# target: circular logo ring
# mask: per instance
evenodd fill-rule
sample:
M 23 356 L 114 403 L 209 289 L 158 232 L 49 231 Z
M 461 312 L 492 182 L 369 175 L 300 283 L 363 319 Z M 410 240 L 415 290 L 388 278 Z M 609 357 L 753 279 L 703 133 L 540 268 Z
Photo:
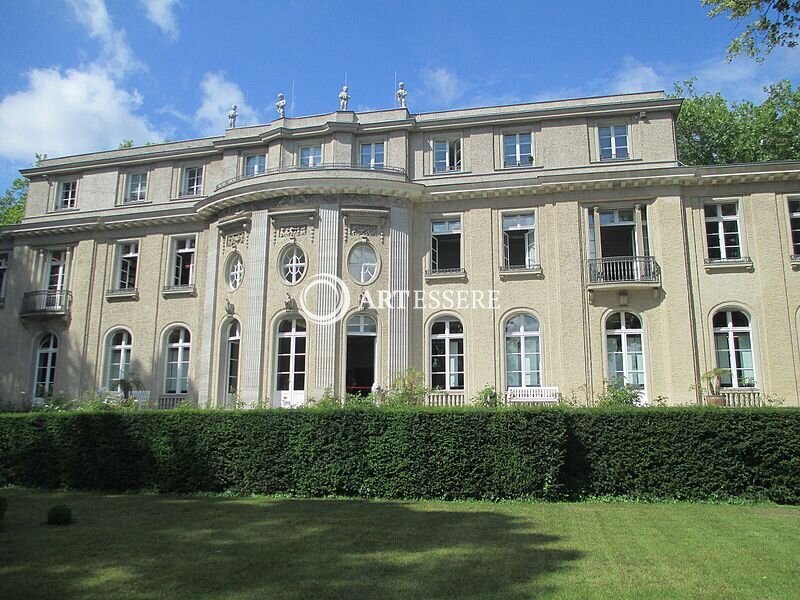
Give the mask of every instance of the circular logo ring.
M 302 312 L 309 320 L 318 325 L 329 325 L 340 321 L 348 309 L 351 301 L 350 293 L 344 282 L 334 275 L 323 273 L 312 276 L 300 295 L 299 300 L 299 306 Z M 315 287 L 320 287 L 318 295 L 318 304 L 327 307 L 332 299 L 333 308 L 328 312 L 321 314 L 311 310 L 308 305 L 308 295 Z

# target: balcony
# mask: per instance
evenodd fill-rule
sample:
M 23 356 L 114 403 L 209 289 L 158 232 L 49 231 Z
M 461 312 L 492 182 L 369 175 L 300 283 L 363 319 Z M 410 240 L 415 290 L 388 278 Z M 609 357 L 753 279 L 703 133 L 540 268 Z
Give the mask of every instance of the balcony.
M 58 291 L 46 290 L 41 290 L 24 293 L 20 316 L 27 317 L 69 316 L 72 302 L 72 292 L 63 290 Z
M 661 284 L 661 278 L 660 267 L 652 256 L 621 256 L 593 259 L 588 260 L 588 272 L 589 278 L 588 285 L 589 289 L 625 289 L 638 287 L 649 288 L 659 288 Z
M 243 181 L 283 174 L 304 172 L 347 171 L 369 172 L 397 177 L 404 181 L 408 179 L 404 168 L 385 166 L 374 166 L 346 163 L 321 163 L 313 166 L 299 165 L 293 165 L 271 168 L 265 170 L 261 172 L 249 174 L 242 174 L 219 183 L 215 189 L 215 193 L 232 185 Z

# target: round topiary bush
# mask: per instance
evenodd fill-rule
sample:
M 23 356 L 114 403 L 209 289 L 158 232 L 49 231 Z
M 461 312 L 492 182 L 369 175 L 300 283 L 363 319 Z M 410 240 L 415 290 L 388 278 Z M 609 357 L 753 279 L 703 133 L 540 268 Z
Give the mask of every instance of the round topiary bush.
M 72 523 L 72 512 L 70 507 L 66 505 L 56 505 L 49 509 L 47 516 L 47 523 L 51 525 L 68 525 Z

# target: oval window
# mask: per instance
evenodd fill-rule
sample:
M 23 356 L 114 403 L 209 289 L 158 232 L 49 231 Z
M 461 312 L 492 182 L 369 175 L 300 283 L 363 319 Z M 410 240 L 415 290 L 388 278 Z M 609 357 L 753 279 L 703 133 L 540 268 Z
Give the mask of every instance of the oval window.
M 301 280 L 306 270 L 306 261 L 305 254 L 299 246 L 294 245 L 290 245 L 281 253 L 280 265 L 281 275 L 285 282 L 289 284 L 295 284 Z
M 228 287 L 233 291 L 237 290 L 243 282 L 244 270 L 243 260 L 240 254 L 236 254 L 230 259 L 227 271 L 227 279 Z
M 350 253 L 348 261 L 348 269 L 352 278 L 358 283 L 363 284 L 369 283 L 376 278 L 378 271 L 378 258 L 373 248 L 367 244 L 361 243 L 353 247 Z

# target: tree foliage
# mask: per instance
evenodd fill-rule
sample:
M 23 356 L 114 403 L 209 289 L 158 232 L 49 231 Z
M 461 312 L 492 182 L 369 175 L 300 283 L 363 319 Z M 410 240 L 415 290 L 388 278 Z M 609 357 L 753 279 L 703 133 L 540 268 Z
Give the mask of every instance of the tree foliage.
M 800 87 L 793 89 L 790 81 L 786 80 L 768 86 L 765 90 L 768 96 L 760 106 L 748 101 L 729 103 L 720 93 L 697 95 L 694 86 L 694 79 L 675 84 L 673 96 L 685 98 L 677 123 L 676 135 L 679 161 L 691 165 L 745 163 L 779 160 L 800 160 Z
M 764 55 L 769 54 L 776 46 L 797 47 L 800 30 L 800 0 L 702 0 L 703 5 L 712 7 L 708 14 L 709 17 L 727 16 L 729 20 L 740 21 L 754 18 L 747 25 L 742 33 L 732 40 L 728 47 L 728 61 L 741 54 L 754 58 L 760 62 L 764 60 Z
M 29 180 L 24 177 L 19 177 L 14 179 L 11 185 L 0 198 L 0 226 L 19 224 L 24 216 L 26 203 L 29 187 Z M 47 154 L 42 154 L 36 153 L 33 166 L 40 166 L 41 162 L 47 158 Z

